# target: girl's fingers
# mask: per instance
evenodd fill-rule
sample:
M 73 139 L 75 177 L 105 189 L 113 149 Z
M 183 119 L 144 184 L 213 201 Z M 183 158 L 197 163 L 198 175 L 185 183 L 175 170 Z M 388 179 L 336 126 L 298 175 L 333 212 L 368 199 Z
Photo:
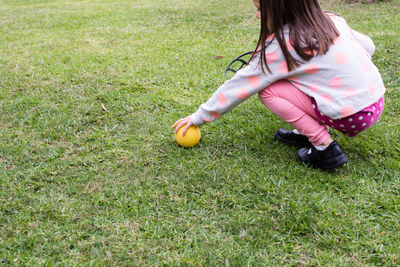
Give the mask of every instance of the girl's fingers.
M 185 126 L 184 130 L 183 131 L 182 135 L 183 137 L 186 133 L 188 128 L 192 125 L 193 125 L 192 121 L 190 116 L 188 116 L 188 117 L 180 119 L 174 123 L 171 127 L 171 128 L 175 128 L 174 133 L 176 134 L 181 127 Z
M 182 118 L 180 119 L 174 123 L 171 127 L 171 128 L 175 128 L 183 119 L 184 121 L 184 118 Z
M 176 133 L 177 133 L 179 129 L 185 125 L 187 123 L 185 121 L 181 121 L 176 127 L 175 131 L 173 132 Z
M 190 122 L 188 123 L 187 123 L 183 131 L 182 136 L 186 136 L 185 135 L 188 129 L 191 125 L 191 122 Z

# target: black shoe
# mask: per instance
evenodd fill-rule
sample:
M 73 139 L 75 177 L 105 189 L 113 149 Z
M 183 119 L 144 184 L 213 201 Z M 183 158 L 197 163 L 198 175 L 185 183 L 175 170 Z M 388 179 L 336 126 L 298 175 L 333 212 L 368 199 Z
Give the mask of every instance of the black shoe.
M 278 130 L 275 135 L 275 138 L 282 142 L 287 144 L 299 146 L 304 147 L 312 147 L 312 145 L 309 141 L 307 137 L 303 135 L 293 133 L 293 131 L 284 129 L 282 129 L 282 128 Z
M 298 159 L 302 162 L 310 165 L 316 167 L 327 170 L 328 169 L 332 169 L 337 167 L 347 162 L 348 162 L 348 158 L 341 149 L 336 141 L 333 141 L 326 149 L 322 151 L 318 151 L 315 147 L 311 147 L 311 153 L 309 154 L 308 152 L 310 148 L 303 148 L 298 151 Z

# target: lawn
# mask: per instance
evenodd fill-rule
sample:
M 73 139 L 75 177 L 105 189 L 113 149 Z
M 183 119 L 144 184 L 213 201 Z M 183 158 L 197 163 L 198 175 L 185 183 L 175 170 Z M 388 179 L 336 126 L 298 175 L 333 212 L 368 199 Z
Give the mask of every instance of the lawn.
M 296 161 L 297 148 L 280 144 L 272 137 L 279 127 L 289 127 L 265 108 L 255 95 L 217 121 L 202 127 L 202 139 L 198 146 L 187 150 L 176 144 L 170 125 L 176 120 L 192 113 L 224 82 L 224 67 L 237 55 L 253 49 L 258 37 L 259 22 L 254 16 L 255 10 L 250 0 L 67 0 L 0 0 L 0 265 L 92 265 L 96 266 L 219 265 L 233 266 L 306 265 L 382 265 L 400 265 L 400 0 L 370 4 L 346 4 L 344 0 L 320 0 L 324 9 L 343 15 L 353 28 L 371 37 L 377 47 L 373 60 L 380 70 L 387 89 L 384 114 L 378 123 L 354 139 L 349 139 L 334 130 L 333 135 L 350 159 L 349 163 L 333 171 L 327 172 L 303 166 Z

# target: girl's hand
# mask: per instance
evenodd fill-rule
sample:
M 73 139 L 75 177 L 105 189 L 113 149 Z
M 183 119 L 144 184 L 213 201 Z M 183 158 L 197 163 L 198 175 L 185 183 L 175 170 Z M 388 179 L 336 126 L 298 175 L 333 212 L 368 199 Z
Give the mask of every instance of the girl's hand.
M 175 133 L 179 132 L 178 131 L 181 127 L 185 126 L 185 127 L 183 131 L 183 136 L 185 136 L 187 130 L 193 123 L 191 119 L 191 116 L 187 116 L 189 117 L 179 119 L 179 120 L 174 123 L 171 127 L 172 128 L 176 128 L 174 132 Z

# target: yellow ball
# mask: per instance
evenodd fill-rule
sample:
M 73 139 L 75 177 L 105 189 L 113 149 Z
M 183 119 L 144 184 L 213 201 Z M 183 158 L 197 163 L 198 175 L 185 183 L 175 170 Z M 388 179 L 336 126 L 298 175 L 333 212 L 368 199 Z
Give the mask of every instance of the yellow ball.
M 188 147 L 187 148 L 195 146 L 200 140 L 201 136 L 201 132 L 199 127 L 197 126 L 193 126 L 193 125 L 189 127 L 184 137 L 182 135 L 184 128 L 185 127 L 181 127 L 175 135 L 176 140 L 178 144 L 184 147 Z

